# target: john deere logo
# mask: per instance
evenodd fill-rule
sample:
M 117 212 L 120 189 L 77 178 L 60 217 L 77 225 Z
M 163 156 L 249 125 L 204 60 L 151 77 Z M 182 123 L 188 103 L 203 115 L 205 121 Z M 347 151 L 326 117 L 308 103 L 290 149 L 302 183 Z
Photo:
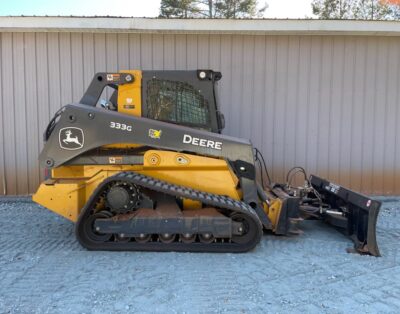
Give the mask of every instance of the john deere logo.
M 76 150 L 82 148 L 84 144 L 84 134 L 82 129 L 74 127 L 67 127 L 69 128 L 64 128 L 60 129 L 59 134 L 59 143 L 61 148 L 68 150 Z
M 148 134 L 150 138 L 156 139 L 160 139 L 162 132 L 162 130 L 149 129 L 149 133 Z

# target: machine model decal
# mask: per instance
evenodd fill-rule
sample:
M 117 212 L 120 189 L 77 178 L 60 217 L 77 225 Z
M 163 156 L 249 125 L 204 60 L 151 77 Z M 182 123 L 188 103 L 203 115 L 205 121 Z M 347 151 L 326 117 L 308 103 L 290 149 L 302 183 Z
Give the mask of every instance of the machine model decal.
M 149 128 L 148 135 L 149 137 L 155 139 L 160 139 L 162 134 L 162 130 L 150 129 Z
M 84 143 L 84 134 L 82 129 L 75 127 L 66 127 L 68 128 L 64 128 L 60 129 L 59 134 L 59 143 L 61 148 L 67 150 L 75 150 L 80 149 L 83 147 Z
M 117 129 L 119 130 L 131 132 L 132 131 L 132 127 L 131 125 L 123 124 L 125 123 L 120 123 L 112 121 L 110 121 L 110 128 Z
M 222 142 L 219 142 L 205 139 L 194 137 L 190 135 L 186 134 L 184 134 L 183 139 L 183 143 L 188 144 L 195 145 L 193 146 L 198 146 L 215 149 L 218 150 L 222 150 Z

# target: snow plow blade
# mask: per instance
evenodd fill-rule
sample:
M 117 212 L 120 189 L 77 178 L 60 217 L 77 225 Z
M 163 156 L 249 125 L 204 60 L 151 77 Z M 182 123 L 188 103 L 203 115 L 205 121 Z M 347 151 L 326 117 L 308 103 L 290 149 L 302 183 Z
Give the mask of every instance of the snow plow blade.
M 363 254 L 369 254 L 375 256 L 380 256 L 376 238 L 376 229 L 377 219 L 381 205 L 379 201 L 373 200 L 365 196 L 347 189 L 316 176 L 312 175 L 310 178 L 310 182 L 313 188 L 317 190 L 324 204 L 329 206 L 325 209 L 321 210 L 320 214 L 322 219 L 326 222 L 332 225 L 342 231 L 352 239 L 354 243 L 354 251 Z

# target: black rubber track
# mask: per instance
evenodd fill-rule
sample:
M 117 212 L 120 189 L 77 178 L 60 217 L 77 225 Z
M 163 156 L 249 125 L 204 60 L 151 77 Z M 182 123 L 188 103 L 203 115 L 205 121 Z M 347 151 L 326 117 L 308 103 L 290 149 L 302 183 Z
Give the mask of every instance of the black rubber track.
M 121 172 L 104 180 L 96 189 L 83 209 L 76 225 L 76 235 L 78 240 L 82 246 L 90 250 L 125 251 L 175 251 L 198 252 L 218 252 L 225 253 L 230 252 L 235 253 L 246 252 L 254 248 L 260 241 L 262 234 L 262 225 L 260 220 L 255 212 L 250 206 L 243 202 L 224 196 L 203 192 L 189 188 L 172 184 L 133 172 Z M 142 243 L 132 242 L 119 242 L 115 241 L 103 242 L 96 242 L 87 237 L 84 228 L 86 220 L 93 214 L 92 210 L 98 199 L 108 184 L 113 181 L 125 181 L 148 189 L 178 197 L 182 197 L 202 202 L 203 204 L 227 210 L 232 213 L 239 213 L 246 216 L 251 223 L 253 229 L 251 233 L 254 236 L 245 243 L 224 242 L 226 243 L 216 242 L 208 244 L 198 242 L 192 243 L 175 242 L 171 243 L 153 242 Z

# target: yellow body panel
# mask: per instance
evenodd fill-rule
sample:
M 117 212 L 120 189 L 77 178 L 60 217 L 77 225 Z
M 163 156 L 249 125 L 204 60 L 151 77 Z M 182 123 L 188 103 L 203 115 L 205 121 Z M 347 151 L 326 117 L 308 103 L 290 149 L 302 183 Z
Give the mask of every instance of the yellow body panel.
M 189 199 L 183 199 L 183 205 L 184 209 L 201 209 L 202 207 L 202 203 L 200 201 L 196 201 Z
M 272 224 L 272 231 L 275 232 L 276 230 L 277 224 L 279 219 L 282 206 L 282 201 L 278 198 L 272 200 L 266 211 L 269 218 Z
M 131 84 L 126 84 L 118 86 L 118 112 L 123 114 L 132 115 L 140 117 L 142 113 L 141 110 L 142 106 L 141 101 L 141 89 L 142 71 L 138 70 L 125 70 L 120 72 L 132 74 L 134 78 L 134 82 Z
M 145 153 L 143 170 L 137 172 L 154 177 L 161 180 L 199 190 L 216 194 L 225 195 L 235 199 L 240 199 L 241 196 L 237 190 L 238 179 L 232 171 L 225 160 L 180 153 L 163 151 L 150 150 Z
M 55 184 L 50 184 L 53 182 L 46 181 L 42 183 L 36 193 L 32 197 L 33 201 L 42 205 L 64 217 L 72 221 L 77 221 L 79 214 L 79 209 L 84 206 L 86 197 L 85 196 L 86 189 L 85 188 L 86 182 L 76 180 L 72 181 L 66 180 L 60 180 Z
M 241 198 L 241 192 L 237 190 L 238 180 L 225 160 L 166 151 L 150 150 L 144 154 L 144 165 L 110 165 L 62 166 L 52 170 L 52 176 L 53 180 L 44 182 L 33 196 L 34 201 L 71 220 L 76 221 L 82 208 L 98 185 L 106 178 L 122 171 L 133 171 L 175 184 L 181 185 L 206 192 L 228 196 L 237 200 Z M 198 203 L 185 200 L 184 205 L 189 208 L 199 207 Z

